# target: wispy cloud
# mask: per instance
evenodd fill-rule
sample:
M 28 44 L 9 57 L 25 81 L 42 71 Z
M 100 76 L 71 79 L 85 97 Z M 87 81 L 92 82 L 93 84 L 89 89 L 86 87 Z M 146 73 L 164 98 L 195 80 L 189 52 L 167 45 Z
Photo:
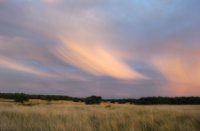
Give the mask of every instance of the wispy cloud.
M 164 89 L 169 91 L 171 95 L 195 95 L 199 93 L 200 89 L 199 90 L 200 80 L 200 62 L 196 56 L 193 57 L 193 58 L 185 56 L 181 56 L 175 55 L 177 56 L 165 56 L 157 58 L 156 57 L 153 61 L 156 68 L 156 69 L 160 71 L 168 81 L 164 86 L 166 88 Z
M 126 79 L 144 79 L 145 77 L 141 74 L 133 69 L 124 62 L 114 56 L 105 49 L 99 46 L 93 46 L 81 45 L 81 43 L 72 42 L 68 42 L 65 38 L 61 37 L 62 45 L 57 48 L 57 53 L 62 60 L 92 74 L 94 75 L 101 76 L 110 76 L 115 78 Z
M 50 75 L 49 73 L 46 73 L 37 69 L 38 68 L 31 67 L 16 61 L 11 59 L 7 58 L 1 56 L 0 59 L 0 69 L 1 67 L 5 68 L 18 71 L 25 73 L 27 73 L 43 77 L 51 77 L 54 75 Z
M 154 60 L 154 64 L 157 68 L 168 80 L 179 83 L 194 84 L 200 84 L 199 77 L 200 79 L 200 61 L 196 58 L 193 57 L 193 59 L 189 58 L 188 58 L 185 56 L 165 56 L 166 57 L 155 58 Z

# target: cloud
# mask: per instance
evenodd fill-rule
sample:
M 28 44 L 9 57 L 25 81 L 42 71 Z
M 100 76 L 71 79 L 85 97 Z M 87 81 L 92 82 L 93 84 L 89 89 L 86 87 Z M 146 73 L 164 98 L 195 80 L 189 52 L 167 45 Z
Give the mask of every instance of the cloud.
M 16 61 L 12 60 L 8 58 L 2 57 L 1 55 L 0 60 L 0 67 L 1 67 L 13 70 L 19 71 L 25 73 L 27 73 L 43 77 L 50 77 L 53 76 L 49 74 L 41 71 L 33 67 L 27 66 L 23 64 Z
M 188 58 L 184 56 L 180 57 L 181 56 L 164 56 L 166 57 L 156 58 L 154 60 L 154 64 L 156 67 L 168 80 L 179 83 L 194 84 L 200 85 L 200 80 L 199 82 L 200 74 L 200 60 L 199 62 L 198 58 Z
M 63 0 L 40 0 L 46 4 L 51 4 L 49 5 L 56 4 L 57 4 L 61 2 Z
M 199 6 L 200 1 L 196 0 L 166 0 L 162 1 L 148 0 L 128 0 L 126 1 L 116 0 L 26 0 L 0 0 L 0 60 L 1 64 L 0 71 L 0 82 L 5 90 L 14 91 L 23 91 L 40 93 L 41 90 L 50 93 L 55 93 L 80 95 L 87 95 L 98 94 L 111 97 L 130 96 L 165 95 L 188 95 L 190 94 L 199 95 L 199 67 L 200 47 L 199 40 L 200 28 Z M 58 34 L 65 34 L 61 40 L 57 38 Z M 57 77 L 50 79 L 45 77 L 52 74 Z M 149 79 L 144 79 L 146 75 Z M 27 75 L 20 75 L 25 73 Z
M 59 47 L 57 49 L 57 54 L 62 60 L 92 74 L 98 76 L 110 76 L 115 78 L 124 79 L 144 79 L 145 77 L 141 74 L 136 71 L 126 64 L 121 60 L 115 57 L 108 51 L 103 48 L 99 46 L 93 46 L 81 45 L 80 43 L 72 42 L 74 43 L 69 42 L 64 38 L 62 36 L 61 40 L 63 44 Z
M 200 92 L 199 85 L 189 84 L 185 83 L 181 84 L 183 83 L 169 82 L 162 85 L 163 90 L 162 91 L 162 92 L 166 92 L 166 94 L 164 95 L 171 96 L 199 96 Z
M 168 81 L 165 85 L 162 85 L 165 87 L 165 91 L 169 91 L 171 95 L 195 95 L 193 94 L 198 95 L 200 92 L 200 88 L 199 90 L 200 83 L 199 78 L 200 80 L 200 65 L 199 56 L 193 56 L 193 57 L 185 55 L 186 56 L 170 55 L 165 56 L 156 58 L 153 61 L 154 66 L 155 64 L 156 69 L 160 71 Z

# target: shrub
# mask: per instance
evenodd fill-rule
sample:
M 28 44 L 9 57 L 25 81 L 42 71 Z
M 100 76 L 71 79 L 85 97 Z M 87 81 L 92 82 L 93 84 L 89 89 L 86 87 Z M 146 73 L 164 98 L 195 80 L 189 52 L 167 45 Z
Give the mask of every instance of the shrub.
M 89 97 L 88 97 L 85 99 L 85 103 L 88 104 L 100 104 L 102 100 L 101 96 L 91 96 Z
M 27 95 L 23 93 L 18 93 L 20 94 L 15 94 L 14 97 L 15 102 L 22 103 L 22 104 L 27 101 L 29 101 L 29 99 L 28 95 Z

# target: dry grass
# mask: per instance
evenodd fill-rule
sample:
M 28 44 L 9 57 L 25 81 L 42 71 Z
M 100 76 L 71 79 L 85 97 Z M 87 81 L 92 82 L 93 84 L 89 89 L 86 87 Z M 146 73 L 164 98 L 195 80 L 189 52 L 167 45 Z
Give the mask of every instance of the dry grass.
M 80 103 L 66 102 L 62 101 L 56 102 L 54 101 L 50 103 L 43 101 L 39 101 L 35 100 L 30 102 L 35 106 L 26 106 L 17 104 L 13 102 L 4 101 L 0 103 L 0 131 L 200 131 L 200 106 L 166 106 L 168 105 L 160 106 L 145 106 L 127 105 L 112 104 L 92 105 L 88 106 Z

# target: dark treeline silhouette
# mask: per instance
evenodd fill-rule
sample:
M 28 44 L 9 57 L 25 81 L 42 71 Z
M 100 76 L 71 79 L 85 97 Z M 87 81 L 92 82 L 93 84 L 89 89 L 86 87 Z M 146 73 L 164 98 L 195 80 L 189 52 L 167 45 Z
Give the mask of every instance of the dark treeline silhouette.
M 130 99 L 131 98 L 127 99 L 123 98 L 124 99 L 103 99 L 104 102 L 109 102 L 114 103 L 125 104 L 126 103 L 135 104 L 137 99 L 132 99 L 134 98 Z
M 148 105 L 163 104 L 182 105 L 192 104 L 195 105 L 200 104 L 200 97 L 144 97 L 137 99 L 102 99 L 102 97 L 100 96 L 92 96 L 84 98 L 75 97 L 56 95 L 33 95 L 21 93 L 0 93 L 0 98 L 7 99 L 12 99 L 16 101 L 22 103 L 29 100 L 30 99 L 38 99 L 50 101 L 55 100 L 65 100 L 77 102 L 84 102 L 87 104 L 99 104 L 102 102 L 107 102 L 123 104 L 127 103 L 141 105 Z
M 16 100 L 17 98 L 26 96 L 28 99 L 38 99 L 51 101 L 54 100 L 67 100 L 77 102 L 84 102 L 85 100 L 85 98 L 72 97 L 68 96 L 56 95 L 33 95 L 21 93 L 0 93 L 0 98 L 8 99 L 12 99 Z
M 150 105 L 163 104 L 180 105 L 195 104 L 193 105 L 200 104 L 200 97 L 141 97 L 143 98 L 135 99 L 108 99 L 104 101 L 108 101 L 112 103 L 123 103 L 121 104 L 126 103 L 134 104 L 143 105 Z
M 143 104 L 147 105 L 156 104 L 169 104 L 180 105 L 195 104 L 193 105 L 200 104 L 200 97 L 142 97 L 144 98 L 137 99 L 135 102 L 135 104 Z

